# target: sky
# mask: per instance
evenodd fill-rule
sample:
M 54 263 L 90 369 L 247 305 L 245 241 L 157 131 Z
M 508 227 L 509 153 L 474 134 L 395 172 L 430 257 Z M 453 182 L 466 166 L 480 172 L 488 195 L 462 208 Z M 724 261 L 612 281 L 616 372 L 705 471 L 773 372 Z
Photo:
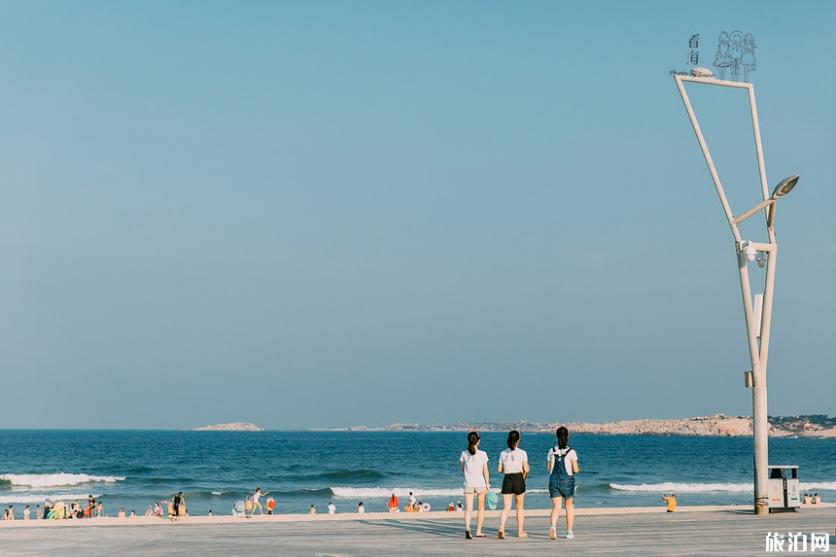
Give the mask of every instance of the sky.
M 751 397 L 741 374 L 750 369 L 733 241 L 669 70 L 688 70 L 688 37 L 699 32 L 701 65 L 711 65 L 719 32 L 740 29 L 757 37 L 757 70 L 753 73 L 770 184 L 797 172 L 802 180 L 776 211 L 780 249 L 769 370 L 770 415 L 836 413 L 833 334 L 836 329 L 834 226 L 836 161 L 832 32 L 835 2 L 524 2 L 472 1 L 186 2 L 3 2 L 0 6 L 0 402 L 0 428 L 183 428 L 228 421 L 252 421 L 269 429 L 504 420 L 570 421 L 751 413 Z M 739 213 L 758 201 L 759 184 L 745 94 L 695 85 L 689 90 L 734 209 Z M 763 239 L 763 220 L 753 218 L 746 238 Z

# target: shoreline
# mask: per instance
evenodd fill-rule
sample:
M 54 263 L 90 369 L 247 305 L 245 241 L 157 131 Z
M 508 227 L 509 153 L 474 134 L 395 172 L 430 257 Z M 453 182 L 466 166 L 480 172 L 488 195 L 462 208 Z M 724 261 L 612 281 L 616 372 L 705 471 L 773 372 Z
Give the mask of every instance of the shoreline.
M 464 512 L 436 511 L 410 513 L 406 512 L 391 513 L 387 512 L 339 513 L 334 515 L 299 513 L 294 514 L 258 515 L 249 518 L 229 515 L 201 515 L 189 516 L 173 521 L 167 518 L 140 516 L 129 518 L 105 517 L 77 519 L 38 519 L 6 521 L 0 521 L 0 530 L 7 528 L 48 528 L 123 527 L 177 525 L 243 524 L 327 522 L 367 522 L 402 521 L 436 519 L 456 519 L 463 520 Z M 731 513 L 739 515 L 750 515 L 754 513 L 749 506 L 733 505 L 694 505 L 690 506 L 679 506 L 674 513 L 667 513 L 664 506 L 579 508 L 575 509 L 575 516 L 605 516 L 657 514 L 662 515 L 687 513 Z M 799 512 L 777 513 L 770 515 L 803 516 L 806 512 L 830 509 L 836 509 L 836 503 L 820 503 L 804 506 Z M 526 518 L 549 517 L 550 509 L 526 509 Z M 486 519 L 498 518 L 501 511 L 497 509 L 486 511 L 485 515 Z

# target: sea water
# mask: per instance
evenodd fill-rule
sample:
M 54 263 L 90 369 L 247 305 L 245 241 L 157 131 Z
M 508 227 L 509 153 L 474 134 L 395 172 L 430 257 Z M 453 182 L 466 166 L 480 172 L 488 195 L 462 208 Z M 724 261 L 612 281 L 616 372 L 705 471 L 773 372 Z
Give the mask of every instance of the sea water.
M 106 513 L 114 516 L 120 507 L 143 514 L 147 506 L 183 490 L 191 514 L 229 514 L 234 503 L 258 487 L 275 496 L 279 513 L 306 512 L 312 504 L 322 513 L 330 500 L 336 504 L 338 512 L 354 512 L 360 500 L 368 511 L 383 511 L 393 490 L 404 503 L 410 491 L 437 511 L 462 499 L 462 476 L 458 459 L 466 444 L 466 433 L 428 432 L 260 432 L 0 430 L 0 504 L 16 506 L 42 504 L 45 499 L 83 502 L 89 494 L 104 501 Z M 571 436 L 570 445 L 578 451 L 581 472 L 577 477 L 576 504 L 580 507 L 611 506 L 659 506 L 662 492 L 676 492 L 680 504 L 752 504 L 752 443 L 751 438 L 579 435 Z M 818 492 L 825 501 L 836 501 L 836 439 L 780 438 L 770 440 L 770 462 L 799 465 L 802 492 Z M 527 507 L 548 507 L 546 454 L 555 441 L 552 434 L 523 433 L 521 448 L 527 450 L 533 471 L 527 481 Z M 492 488 L 501 487 L 501 475 L 495 472 L 499 454 L 505 447 L 505 433 L 483 433 L 481 448 L 489 453 Z

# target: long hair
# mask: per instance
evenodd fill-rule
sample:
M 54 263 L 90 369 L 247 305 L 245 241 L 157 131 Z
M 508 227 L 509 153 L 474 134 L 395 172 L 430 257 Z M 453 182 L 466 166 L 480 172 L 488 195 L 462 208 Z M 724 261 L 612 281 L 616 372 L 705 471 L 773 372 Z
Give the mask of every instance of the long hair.
M 568 446 L 568 441 L 569 433 L 566 427 L 560 426 L 562 427 L 557 428 L 556 432 L 556 436 L 558 441 L 558 449 L 566 449 Z
M 475 431 L 468 432 L 468 452 L 472 455 L 476 455 L 476 448 L 479 442 L 480 438 L 479 434 Z
M 509 449 L 514 450 L 520 440 L 520 434 L 518 430 L 513 430 L 509 432 L 507 440 L 507 445 Z

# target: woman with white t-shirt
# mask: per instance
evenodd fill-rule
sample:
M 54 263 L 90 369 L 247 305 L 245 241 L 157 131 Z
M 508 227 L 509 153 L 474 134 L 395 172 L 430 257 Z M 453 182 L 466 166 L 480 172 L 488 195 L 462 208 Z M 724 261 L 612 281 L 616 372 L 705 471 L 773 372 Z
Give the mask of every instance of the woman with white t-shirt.
M 479 449 L 480 438 L 477 432 L 471 431 L 468 435 L 468 448 L 461 453 L 460 460 L 461 466 L 464 476 L 464 492 L 466 505 L 465 514 L 465 539 L 473 539 L 470 528 L 473 508 L 473 496 L 476 495 L 478 507 L 477 514 L 477 529 L 475 537 L 485 537 L 482 531 L 484 521 L 485 503 L 485 497 L 490 485 L 489 481 L 488 454 Z
M 561 501 L 565 501 L 567 520 L 567 539 L 573 539 L 575 476 L 580 470 L 578 464 L 578 459 L 576 451 L 568 446 L 568 439 L 569 433 L 566 427 L 559 427 L 556 431 L 558 445 L 550 449 L 547 458 L 547 467 L 550 474 L 549 485 L 549 490 L 552 503 L 552 509 L 550 517 L 551 526 L 549 532 L 549 539 L 557 540 L 556 527 L 561 505 Z
M 516 503 L 516 515 L 519 538 L 524 538 L 528 536 L 524 529 L 524 500 L 526 488 L 525 480 L 530 470 L 526 451 L 519 448 L 520 438 L 520 433 L 513 429 L 508 436 L 507 442 L 508 448 L 501 453 L 498 469 L 498 473 L 505 473 L 501 492 L 503 496 L 503 508 L 501 512 L 498 535 L 499 539 L 505 539 L 504 533 L 506 521 L 511 509 L 512 503 Z

